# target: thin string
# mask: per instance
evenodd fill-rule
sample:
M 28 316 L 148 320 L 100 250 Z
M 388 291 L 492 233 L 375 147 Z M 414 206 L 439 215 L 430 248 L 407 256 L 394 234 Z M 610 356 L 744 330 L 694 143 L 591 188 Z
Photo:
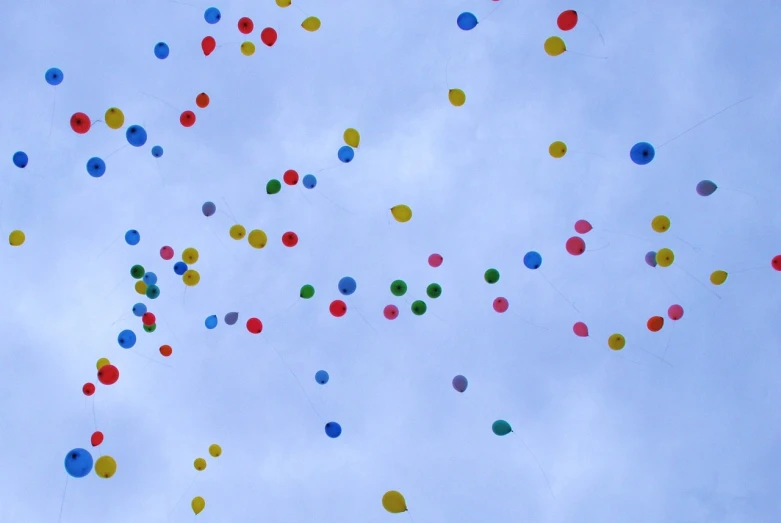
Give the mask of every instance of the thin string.
M 61 505 L 58 518 L 58 522 L 62 521 L 62 516 L 63 512 L 67 489 L 68 484 L 70 475 L 66 475 L 66 480 L 62 496 Z
M 585 57 L 602 60 L 606 60 L 609 58 L 606 56 L 602 57 L 573 51 L 566 49 L 566 53 L 573 54 Z
M 582 13 L 577 13 L 580 15 L 584 16 L 594 27 L 597 31 L 599 37 L 604 47 L 606 44 L 602 34 L 599 28 L 593 20 L 587 15 Z
M 721 299 L 721 296 L 714 291 L 704 283 L 695 277 L 685 269 L 679 265 L 673 265 L 673 266 L 678 268 L 695 281 L 697 282 L 707 290 L 710 292 L 719 299 Z
M 539 272 L 548 284 L 567 302 L 574 310 L 580 314 L 582 312 L 576 308 L 573 302 L 572 302 L 555 286 L 553 284 L 545 275 L 540 269 Z
M 551 485 L 547 476 L 545 472 L 534 453 L 531 450 L 520 435 L 516 432 L 512 431 L 518 438 L 534 460 L 542 474 L 545 480 L 551 494 L 554 500 L 556 500 L 556 498 Z
M 276 349 L 276 348 L 269 343 L 265 341 L 262 337 L 261 339 L 268 347 L 272 349 L 282 362 L 287 370 L 293 377 L 304 395 L 313 411 L 322 422 L 325 423 L 324 419 L 317 410 L 299 379 L 282 356 Z
M 664 146 L 683 136 L 701 125 L 722 114 L 733 107 L 753 98 L 753 95 L 752 95 L 734 103 L 714 114 L 696 124 L 670 139 L 659 146 L 655 149 L 659 149 Z
M 55 114 L 56 106 L 56 88 L 53 88 L 53 104 L 50 121 L 50 127 L 47 139 L 47 145 L 49 141 L 50 141 L 53 129 L 54 118 Z

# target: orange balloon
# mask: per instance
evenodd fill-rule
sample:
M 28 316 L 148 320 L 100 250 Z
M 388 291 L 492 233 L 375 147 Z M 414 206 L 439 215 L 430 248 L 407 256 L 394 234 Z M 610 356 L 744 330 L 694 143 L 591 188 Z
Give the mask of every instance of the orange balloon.
M 209 96 L 205 93 L 201 92 L 196 98 L 196 105 L 200 108 L 205 108 L 209 105 L 210 101 L 210 100 Z
M 161 346 L 160 346 L 159 350 L 161 355 L 165 357 L 167 357 L 171 356 L 172 352 L 172 347 L 169 345 L 165 344 Z
M 657 332 L 661 330 L 664 324 L 664 318 L 660 316 L 653 316 L 648 320 L 647 324 L 647 328 L 652 332 Z

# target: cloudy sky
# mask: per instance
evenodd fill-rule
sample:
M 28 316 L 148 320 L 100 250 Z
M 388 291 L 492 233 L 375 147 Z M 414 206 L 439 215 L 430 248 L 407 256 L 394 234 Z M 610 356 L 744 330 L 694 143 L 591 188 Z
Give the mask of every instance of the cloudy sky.
M 201 522 L 549 522 L 779 522 L 779 277 L 769 262 L 780 250 L 775 155 L 781 138 L 777 30 L 781 8 L 773 2 L 611 1 L 591 5 L 481 1 L 301 2 L 282 10 L 271 0 L 222 2 L 222 22 L 206 25 L 203 4 L 140 0 L 58 2 L 34 0 L 7 5 L 0 20 L 2 201 L 0 223 L 4 235 L 24 229 L 26 244 L 2 249 L 0 268 L 6 276 L 0 324 L 0 442 L 4 451 L 0 492 L 0 522 L 57 521 L 68 522 L 192 522 L 191 498 L 200 494 L 207 502 Z M 90 448 L 90 434 L 98 428 L 106 441 L 93 455 L 110 454 L 119 464 L 114 478 L 67 479 L 62 459 L 74 447 Z M 145 147 L 129 147 L 123 134 L 98 123 L 84 136 L 70 130 L 69 117 L 78 110 L 97 120 L 113 105 L 149 133 Z M 162 245 L 200 250 L 201 284 L 188 290 L 158 253 Z M 542 51 L 560 11 L 579 9 L 581 23 L 564 37 L 571 52 L 552 59 Z M 754 97 L 657 150 L 655 162 L 640 168 L 627 154 L 638 140 L 660 145 L 732 103 Z M 162 295 L 154 302 L 136 295 L 128 269 L 137 262 L 158 275 Z M 120 369 L 120 381 L 86 399 L 80 387 L 96 378 L 95 361 L 104 356 Z M 317 188 L 288 187 L 269 197 L 264 184 L 289 169 L 318 175 Z M 345 316 L 336 320 L 327 311 L 341 277 L 350 275 L 359 283 Z M 229 238 L 230 215 L 247 228 L 267 231 L 270 244 L 261 251 Z M 592 222 L 585 255 L 573 258 L 563 248 L 577 218 Z M 363 133 L 354 162 L 344 166 L 335 157 L 347 126 Z M 685 308 L 684 319 L 652 334 L 645 322 L 677 302 Z M 410 513 L 389 515 L 379 501 L 390 488 L 405 494 Z M 146 334 L 130 310 L 140 300 L 159 318 L 157 332 Z M 652 269 L 642 261 L 647 250 L 674 249 L 674 266 Z M 206 330 L 205 317 L 239 311 L 239 324 Z M 225 451 L 200 474 L 192 465 L 216 441 Z M 456 28 L 456 15 L 472 10 L 484 22 L 469 33 Z M 415 211 L 410 223 L 395 223 L 387 209 L 403 202 Z M 106 159 L 106 176 L 94 180 L 84 167 L 93 155 Z M 123 328 L 137 331 L 138 345 L 125 351 L 115 341 Z M 540 271 L 525 270 L 521 258 L 532 249 L 544 256 Z M 694 185 L 706 178 L 721 186 L 709 199 L 697 196 Z M 494 419 L 508 420 L 516 432 L 501 439 L 490 432 Z M 671 231 L 653 233 L 649 221 L 659 213 L 671 217 Z M 46 84 L 43 72 L 56 65 L 66 77 L 56 89 Z M 260 44 L 259 31 L 269 25 L 280 34 L 273 49 Z M 447 88 L 463 88 L 468 102 L 458 109 L 447 101 Z M 569 154 L 555 161 L 546 150 L 556 139 L 568 143 Z M 623 352 L 609 351 L 606 338 L 616 331 L 628 339 Z M 299 24 L 309 14 L 321 17 L 321 31 L 307 34 Z M 408 281 L 408 296 L 394 298 L 388 287 L 395 278 Z M 262 335 L 250 335 L 243 324 L 253 315 L 265 322 Z M 726 284 L 714 288 L 707 277 L 715 269 L 731 271 Z M 341 423 L 343 436 L 330 440 L 322 429 L 327 420 Z M 22 171 L 10 162 L 15 150 L 27 151 L 31 163 Z M 469 389 L 460 395 L 449 384 L 456 373 L 468 376 Z M 221 47 L 204 58 L 199 41 L 211 34 Z M 570 329 L 577 320 L 589 324 L 590 339 L 575 338 Z M 490 304 L 498 295 L 509 299 L 510 312 L 496 315 Z M 198 116 L 193 128 L 181 127 L 178 114 L 191 108 Z M 381 309 L 392 302 L 402 310 L 397 321 L 384 320 Z M 127 229 L 139 229 L 142 241 L 132 248 L 121 239 Z M 170 58 L 157 60 L 152 49 L 159 40 L 170 44 Z M 418 318 L 409 311 L 414 299 L 426 299 L 429 312 Z M 291 250 L 280 243 L 285 231 L 296 231 L 301 242 Z M 425 298 L 425 287 L 434 281 L 444 288 L 439 300 Z M 242 15 L 256 22 L 247 38 L 236 27 Z M 221 211 L 207 220 L 199 211 L 206 199 Z M 259 46 L 251 58 L 238 52 L 245 38 Z M 313 300 L 298 300 L 300 286 L 315 285 Z M 491 266 L 502 274 L 495 286 L 482 281 Z M 200 91 L 212 98 L 208 109 L 194 106 Z M 425 261 L 435 251 L 445 258 L 437 270 Z M 327 386 L 314 383 L 319 368 L 332 376 Z M 163 343 L 175 349 L 167 360 L 157 350 Z M 149 152 L 157 143 L 166 150 L 158 161 Z

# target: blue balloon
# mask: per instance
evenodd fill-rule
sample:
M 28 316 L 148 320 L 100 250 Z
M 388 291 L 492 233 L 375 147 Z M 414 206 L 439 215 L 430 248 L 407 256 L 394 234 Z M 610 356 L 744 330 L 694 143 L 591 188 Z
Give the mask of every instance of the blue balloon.
M 541 266 L 542 262 L 542 257 L 538 252 L 534 251 L 530 251 L 525 254 L 523 259 L 523 263 L 528 269 L 535 270 Z
M 630 149 L 630 157 L 633 162 L 638 165 L 647 165 L 655 158 L 655 149 L 650 143 L 644 142 L 638 142 Z
M 147 308 L 145 304 L 141 303 L 138 303 L 133 306 L 132 311 L 135 316 L 140 317 L 147 312 Z
M 469 12 L 463 12 L 458 16 L 457 20 L 457 24 L 460 29 L 467 31 L 474 29 L 478 23 L 477 17 L 473 13 Z
M 154 52 L 155 56 L 159 59 L 166 59 L 169 55 L 170 51 L 169 47 L 166 43 L 162 42 L 158 42 L 154 48 Z
M 152 299 L 156 299 L 160 294 L 160 290 L 158 286 L 153 284 L 154 285 L 149 285 L 146 289 L 145 293 L 148 298 Z
M 78 478 L 82 478 L 86 476 L 92 471 L 93 465 L 93 457 L 88 450 L 81 448 L 75 448 L 68 452 L 65 458 L 64 463 L 65 470 L 71 477 Z
M 205 325 L 207 329 L 213 329 L 217 326 L 218 322 L 217 316 L 216 315 L 212 315 L 208 317 L 207 317 L 205 321 Z
M 315 380 L 320 384 L 326 384 L 329 380 L 329 374 L 324 370 L 320 370 L 316 372 L 315 376 Z
M 96 178 L 101 177 L 105 173 L 106 169 L 105 161 L 97 157 L 93 157 L 88 160 L 86 167 L 89 175 Z
M 144 128 L 138 125 L 131 125 L 126 132 L 126 138 L 129 144 L 135 147 L 141 147 L 146 143 L 147 139 L 147 134 Z
M 130 349 L 135 345 L 136 341 L 136 336 L 134 332 L 130 330 L 123 330 L 118 337 L 118 343 L 122 348 L 126 349 Z
M 175 263 L 173 268 L 175 273 L 176 274 L 181 276 L 182 275 L 188 270 L 188 268 L 187 264 L 181 261 L 180 261 L 176 263 Z
M 45 79 L 48 84 L 52 86 L 56 86 L 62 83 L 64 77 L 63 72 L 58 68 L 54 67 L 47 70 L 45 74 Z
M 338 288 L 341 294 L 347 296 L 351 295 L 356 291 L 357 285 L 356 281 L 351 277 L 343 277 L 338 284 Z
M 202 212 L 204 216 L 209 217 L 215 214 L 216 212 L 216 206 L 213 202 L 209 201 L 206 201 L 202 206 Z
M 155 158 L 159 158 L 163 156 L 163 149 L 161 146 L 157 145 L 152 147 L 151 152 L 151 153 Z
M 346 163 L 351 162 L 354 158 L 354 151 L 352 147 L 346 145 L 341 147 L 338 151 L 338 157 L 341 162 Z
M 701 196 L 709 196 L 713 194 L 717 190 L 718 186 L 713 182 L 709 180 L 702 180 L 697 184 L 696 188 L 696 192 Z
M 219 22 L 221 18 L 221 14 L 219 10 L 215 7 L 210 7 L 205 10 L 204 14 L 204 18 L 207 23 L 211 24 L 215 24 Z
M 340 436 L 342 432 L 342 428 L 338 423 L 334 422 L 328 422 L 325 426 L 325 431 L 329 438 L 336 438 Z
M 158 278 L 155 273 L 151 272 L 146 272 L 142 278 L 145 284 L 150 285 L 154 285 L 158 282 Z
M 235 312 L 230 312 L 225 315 L 224 320 L 227 325 L 234 325 L 238 320 L 239 313 Z
M 125 240 L 127 244 L 133 246 L 137 245 L 140 241 L 140 233 L 136 230 L 131 229 L 126 232 L 125 236 Z
M 24 168 L 28 165 L 29 159 L 26 153 L 20 151 L 16 151 L 18 152 L 14 153 L 12 159 L 15 166 L 19 168 Z
M 308 189 L 312 189 L 317 185 L 317 181 L 316 177 L 312 174 L 308 174 L 303 177 L 302 182 L 303 186 Z

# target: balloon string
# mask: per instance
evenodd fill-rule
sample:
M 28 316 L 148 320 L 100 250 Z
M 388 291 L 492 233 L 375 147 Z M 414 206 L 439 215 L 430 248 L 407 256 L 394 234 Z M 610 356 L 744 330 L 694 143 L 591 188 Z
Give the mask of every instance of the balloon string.
M 357 307 L 355 309 L 356 311 L 366 324 L 372 331 L 379 336 L 379 334 L 377 330 L 372 326 Z
M 585 14 L 581 13 L 577 14 L 581 15 L 589 21 L 597 31 L 599 37 L 604 47 L 605 44 L 606 45 L 605 41 L 601 32 L 599 28 L 593 20 Z
M 171 368 L 173 367 L 171 365 L 154 359 L 140 353 L 132 349 L 131 348 L 130 352 L 136 355 L 154 363 L 165 366 Z
M 343 211 L 349 213 L 347 214 L 351 214 L 355 215 L 357 213 L 352 212 L 333 201 L 332 199 L 328 197 L 320 191 L 316 193 L 321 196 L 334 205 Z
M 168 102 L 154 95 L 141 91 L 139 91 L 141 94 L 155 99 L 161 102 L 171 108 L 175 111 L 181 113 L 182 111 Z
M 122 236 L 121 234 L 115 238 L 95 259 L 92 263 L 93 263 L 97 262 L 100 257 L 114 245 Z
M 678 265 L 673 265 L 678 268 L 686 274 L 691 278 L 697 282 L 706 289 L 719 299 L 721 299 L 721 296 L 714 291 L 704 283 L 695 277 L 685 269 L 682 267 Z
M 272 349 L 282 362 L 288 371 L 293 377 L 310 405 L 313 411 L 322 422 L 325 423 L 324 419 L 317 410 L 298 377 L 292 370 L 286 361 L 278 351 L 269 343 L 264 340 L 266 339 L 260 338 L 264 343 Z
M 655 149 L 659 149 L 664 146 L 683 136 L 701 125 L 720 115 L 733 107 L 753 98 L 753 95 L 745 98 L 734 103 L 712 115 L 689 128 L 660 145 Z
M 196 481 L 198 476 L 196 470 L 196 473 L 189 485 L 178 500 L 170 511 L 169 511 L 168 516 L 169 522 L 170 520 L 170 516 L 185 497 L 187 494 L 191 489 Z
M 58 518 L 58 522 L 61 522 L 64 506 L 66 495 L 69 479 L 69 475 L 66 475 L 66 480 L 62 496 L 61 505 Z
M 667 343 L 663 352 L 662 359 L 664 360 L 665 357 L 670 346 L 673 334 L 673 330 L 675 327 L 675 323 L 674 321 L 670 330 L 670 334 L 669 334 Z
M 119 152 L 128 146 L 130 144 L 127 144 L 123 146 L 109 154 L 109 155 L 105 157 L 108 158 Z
M 587 54 L 574 51 L 567 49 L 566 52 L 572 54 L 574 54 L 580 56 L 587 57 L 595 59 L 603 60 L 607 60 L 608 58 L 607 56 L 603 56 L 603 57 Z
M 232 210 L 225 197 L 221 197 L 226 206 L 228 210 L 229 214 L 228 214 L 234 221 L 234 223 L 238 224 L 238 220 L 235 217 L 235 215 Z
M 738 274 L 746 272 L 764 269 L 766 268 L 765 266 L 761 266 L 759 267 L 755 267 L 731 272 L 731 274 Z
M 675 234 L 671 234 L 673 236 L 682 242 L 690 247 L 696 252 L 702 251 L 701 250 L 701 248 L 695 246 L 689 242 L 685 240 L 679 236 Z
M 447 58 L 446 62 L 445 71 L 445 75 L 446 89 L 450 90 L 449 83 L 449 74 L 448 76 L 449 65 L 452 55 L 451 55 Z
M 672 289 L 668 283 L 664 278 L 662 274 L 662 272 L 657 269 L 655 272 L 668 290 L 678 301 L 681 301 L 681 299 Z
M 481 22 L 477 22 L 480 23 L 486 20 L 503 5 L 504 2 L 500 2 L 496 7 L 483 18 Z
M 605 249 L 610 246 L 610 241 L 607 241 L 609 242 L 605 245 L 604 246 L 593 249 L 587 249 L 586 252 L 594 252 L 599 251 Z
M 291 1 L 291 4 L 307 17 L 311 16 L 305 11 L 296 4 L 298 3 L 292 3 Z
M 725 190 L 742 194 L 748 196 L 753 199 L 756 204 L 760 206 L 759 202 L 755 196 L 749 193 L 742 191 L 734 189 L 722 187 L 718 187 L 720 188 L 724 190 Z
M 534 453 L 531 450 L 520 435 L 516 432 L 512 431 L 518 438 L 534 460 L 542 474 L 545 480 L 551 494 L 554 500 L 556 500 L 556 498 L 551 485 L 545 472 Z
M 544 273 L 540 269 L 540 273 L 547 283 L 573 308 L 576 312 L 581 313 L 573 303 L 546 277 Z
M 533 323 L 523 317 L 511 310 L 509 312 L 517 317 L 527 324 L 534 327 L 548 331 L 550 331 L 551 330 L 546 327 L 541 326 Z
M 611 230 L 602 228 L 601 230 L 609 233 L 625 235 L 626 236 L 630 236 L 650 243 L 651 241 L 650 239 L 631 233 L 616 231 Z
M 56 106 L 56 89 L 53 89 L 53 103 L 50 121 L 50 127 L 47 139 L 47 145 L 49 141 L 50 141 L 53 129 L 54 118 L 55 114 Z
M 574 154 L 578 154 L 591 155 L 596 156 L 604 160 L 606 160 L 606 159 L 603 155 L 596 153 L 587 151 L 569 150 L 570 153 Z

